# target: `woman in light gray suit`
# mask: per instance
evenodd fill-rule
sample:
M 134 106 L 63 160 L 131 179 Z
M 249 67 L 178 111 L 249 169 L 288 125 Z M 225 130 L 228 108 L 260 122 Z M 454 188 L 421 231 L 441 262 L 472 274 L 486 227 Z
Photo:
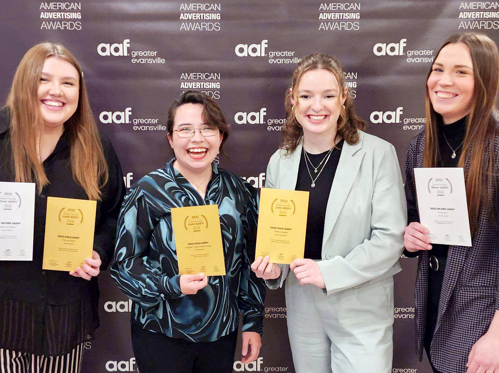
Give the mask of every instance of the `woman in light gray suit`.
M 344 84 L 343 72 L 338 62 L 332 57 L 322 54 L 314 54 L 303 59 L 293 73 L 292 85 L 286 98 L 287 122 L 283 127 L 284 143 L 271 158 L 267 168 L 266 187 L 293 190 L 305 190 L 310 192 L 305 251 L 305 259 L 297 259 L 289 266 L 272 264 L 272 257 L 257 258 L 251 267 L 258 276 L 264 278 L 270 288 L 275 289 L 285 284 L 288 328 L 294 363 L 297 372 L 353 372 L 391 373 L 393 346 L 392 340 L 393 312 L 393 276 L 401 270 L 398 260 L 403 250 L 403 233 L 406 220 L 406 205 L 400 170 L 394 147 L 385 141 L 363 132 L 365 123 L 354 114 L 353 103 Z

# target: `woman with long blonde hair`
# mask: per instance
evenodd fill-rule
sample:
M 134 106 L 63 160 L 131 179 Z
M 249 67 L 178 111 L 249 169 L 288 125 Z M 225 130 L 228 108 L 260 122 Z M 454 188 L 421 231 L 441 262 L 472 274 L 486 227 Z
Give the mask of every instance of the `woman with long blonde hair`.
M 33 261 L 0 261 L 0 370 L 12 372 L 79 372 L 83 342 L 91 339 L 99 323 L 97 305 L 99 295 L 96 275 L 107 266 L 112 256 L 116 221 L 124 191 L 120 164 L 109 140 L 97 130 L 89 104 L 81 67 L 73 55 L 60 44 L 42 43 L 31 48 L 25 55 L 18 66 L 6 106 L 0 112 L 0 181 L 36 184 Z M 93 255 L 73 272 L 47 271 L 42 268 L 47 200 L 48 196 L 81 199 L 97 200 L 97 211 Z
M 432 65 L 426 81 L 426 129 L 411 141 L 406 160 L 406 189 L 409 225 L 405 229 L 404 243 L 407 256 L 419 256 L 418 272 L 415 292 L 416 300 L 417 352 L 420 360 L 425 349 L 434 372 L 451 373 L 499 372 L 499 245 L 498 234 L 499 228 L 497 214 L 499 210 L 498 181 L 499 149 L 499 128 L 495 115 L 499 81 L 499 53 L 496 45 L 488 36 L 471 33 L 465 33 L 450 36 L 440 49 Z M 472 247 L 432 244 L 428 235 L 430 231 L 419 222 L 414 174 L 415 167 L 464 167 L 467 200 L 472 237 Z

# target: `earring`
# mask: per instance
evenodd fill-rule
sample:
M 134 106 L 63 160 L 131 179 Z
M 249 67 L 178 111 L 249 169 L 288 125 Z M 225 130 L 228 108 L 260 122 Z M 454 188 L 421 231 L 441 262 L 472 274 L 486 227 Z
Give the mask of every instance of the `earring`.
M 343 111 L 340 111 L 340 113 L 339 118 L 340 118 L 342 123 L 344 123 L 346 120 L 347 122 L 348 114 L 346 111 L 346 108 L 344 104 L 342 105 Z

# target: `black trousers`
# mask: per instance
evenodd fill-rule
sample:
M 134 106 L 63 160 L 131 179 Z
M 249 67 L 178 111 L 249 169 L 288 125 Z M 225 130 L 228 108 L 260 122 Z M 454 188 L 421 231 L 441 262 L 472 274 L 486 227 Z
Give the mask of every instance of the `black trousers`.
M 141 372 L 150 373 L 232 373 L 237 339 L 237 330 L 213 342 L 193 342 L 181 339 L 168 337 L 160 333 L 154 333 L 144 330 L 141 325 L 132 322 L 131 328 L 132 334 L 132 344 L 138 368 Z
M 432 368 L 434 373 L 441 373 L 433 365 L 430 354 L 430 348 L 435 330 L 438 314 L 439 303 L 446 265 L 446 257 L 439 257 L 439 271 L 435 271 L 430 268 L 428 282 L 428 296 L 425 339 L 424 344 L 428 359 Z

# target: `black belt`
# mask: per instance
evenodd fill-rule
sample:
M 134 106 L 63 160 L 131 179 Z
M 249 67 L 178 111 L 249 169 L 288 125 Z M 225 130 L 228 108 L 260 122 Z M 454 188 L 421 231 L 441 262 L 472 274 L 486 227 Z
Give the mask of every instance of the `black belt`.
M 435 272 L 441 272 L 445 271 L 447 257 L 438 257 L 434 255 L 430 255 L 429 260 L 429 264 L 430 270 L 434 271 Z

